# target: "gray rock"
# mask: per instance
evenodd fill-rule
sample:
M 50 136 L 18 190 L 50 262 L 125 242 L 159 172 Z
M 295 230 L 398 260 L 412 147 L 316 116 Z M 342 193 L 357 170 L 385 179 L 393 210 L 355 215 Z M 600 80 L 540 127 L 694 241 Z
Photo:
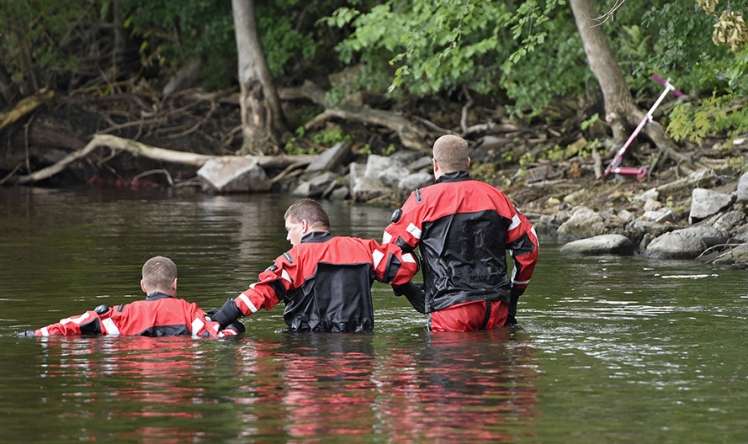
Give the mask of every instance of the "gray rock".
M 559 226 L 558 233 L 561 238 L 569 240 L 586 238 L 599 235 L 605 233 L 605 225 L 601 216 L 596 212 L 586 207 L 578 207 L 573 210 L 571 217 L 565 222 Z
M 347 198 L 349 194 L 349 192 L 348 187 L 342 186 L 343 187 L 336 188 L 330 195 L 330 199 L 333 200 L 343 200 Z
M 425 156 L 420 158 L 413 161 L 406 166 L 408 170 L 413 171 L 418 171 L 427 168 L 431 171 L 432 165 L 432 158 L 428 156 Z
M 399 181 L 398 188 L 400 192 L 405 193 L 411 192 L 418 188 L 432 184 L 434 180 L 433 176 L 431 174 L 424 172 L 416 172 L 408 175 L 404 177 Z
M 617 215 L 620 220 L 624 222 L 623 223 L 627 224 L 633 220 L 634 218 L 634 214 L 624 209 L 623 209 L 619 211 Z
M 316 156 L 306 169 L 306 172 L 328 171 L 332 171 L 344 162 L 350 155 L 351 144 L 347 142 L 340 142 Z
M 632 241 L 623 235 L 615 234 L 607 234 L 584 239 L 573 241 L 564 245 L 560 251 L 564 254 L 593 255 L 615 254 L 622 255 L 629 255 L 633 253 L 634 245 Z
M 579 190 L 567 195 L 563 198 L 563 202 L 567 203 L 571 205 L 576 205 L 586 200 L 589 190 L 583 188 Z
M 717 213 L 731 205 L 734 197 L 730 194 L 718 192 L 702 188 L 695 188 L 692 192 L 691 211 L 690 209 L 689 220 L 693 223 Z
M 652 241 L 646 248 L 646 255 L 653 257 L 660 258 L 683 259 L 691 259 L 696 257 L 711 246 L 725 242 L 725 236 L 718 230 L 710 226 L 702 225 L 698 225 L 683 229 L 677 230 L 663 234 Z
M 390 156 L 391 159 L 396 160 L 402 164 L 405 165 L 410 163 L 422 156 L 421 152 L 408 150 L 403 149 L 396 152 Z
M 336 177 L 333 173 L 325 172 L 325 173 L 317 175 L 306 181 L 302 181 L 291 194 L 298 197 L 320 197 L 326 189 L 335 181 Z
M 367 160 L 365 175 L 367 178 L 381 181 L 385 185 L 393 187 L 397 186 L 400 180 L 410 173 L 400 161 L 391 157 L 387 157 L 375 155 L 370 155 Z
M 391 191 L 378 179 L 366 177 L 367 166 L 351 162 L 349 170 L 349 184 L 351 197 L 358 202 L 367 201 L 387 193 Z
M 634 197 L 634 200 L 645 202 L 649 200 L 657 200 L 659 196 L 659 192 L 654 188 L 652 188 Z
M 737 191 L 737 201 L 744 202 L 748 201 L 748 171 L 740 177 L 738 184 Z
M 654 211 L 659 209 L 662 208 L 663 204 L 657 200 L 649 199 L 644 203 L 643 209 L 645 212 L 650 211 Z
M 670 208 L 662 208 L 658 210 L 645 211 L 641 218 L 643 220 L 657 223 L 661 223 L 675 220 L 673 212 Z
M 724 233 L 732 232 L 735 228 L 743 224 L 746 218 L 745 212 L 733 210 L 715 216 L 713 222 L 706 224 L 710 225 Z
M 629 223 L 624 230 L 624 234 L 629 238 L 636 243 L 639 242 L 648 235 L 650 240 L 647 243 L 653 239 L 673 229 L 673 226 L 639 218 Z
M 201 181 L 204 189 L 217 193 L 269 191 L 272 185 L 265 172 L 256 159 L 249 157 L 235 157 L 227 156 L 209 160 L 198 170 L 197 174 Z
M 730 239 L 730 242 L 743 243 L 748 243 L 748 224 L 744 224 L 734 229 L 733 234 Z
M 722 254 L 715 259 L 713 263 L 721 265 L 735 265 L 744 268 L 748 267 L 748 243 L 744 243 L 739 245 L 727 252 Z

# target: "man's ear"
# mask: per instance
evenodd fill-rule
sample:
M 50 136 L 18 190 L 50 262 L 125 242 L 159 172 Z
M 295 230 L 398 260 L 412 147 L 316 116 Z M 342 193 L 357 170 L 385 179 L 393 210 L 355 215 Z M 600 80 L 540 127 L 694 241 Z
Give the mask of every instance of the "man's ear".
M 144 284 L 144 280 L 142 278 L 140 281 L 140 287 L 143 293 L 147 294 L 147 291 Z
M 172 283 L 171 285 L 171 289 L 174 291 L 178 290 L 177 289 L 177 284 L 178 278 L 175 278 Z
M 467 162 L 467 168 L 469 171 L 471 163 L 471 159 L 472 158 L 468 157 Z

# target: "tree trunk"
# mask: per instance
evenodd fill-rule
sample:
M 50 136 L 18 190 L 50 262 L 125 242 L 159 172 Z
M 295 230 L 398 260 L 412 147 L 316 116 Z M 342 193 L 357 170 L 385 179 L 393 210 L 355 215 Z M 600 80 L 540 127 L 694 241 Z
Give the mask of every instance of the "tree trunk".
M 625 139 L 625 124 L 628 115 L 635 106 L 626 82 L 609 45 L 607 37 L 602 30 L 601 26 L 592 19 L 596 16 L 592 0 L 569 0 L 590 67 L 598 82 L 603 94 L 606 115 L 605 119 L 610 124 L 617 142 L 622 143 Z
M 112 0 L 112 24 L 114 35 L 114 40 L 112 54 L 113 80 L 117 79 L 121 73 L 123 65 L 124 57 L 126 53 L 127 43 L 123 22 L 122 11 L 120 0 Z
M 8 105 L 12 105 L 17 95 L 14 85 L 10 76 L 3 65 L 0 65 L 0 98 Z
M 627 126 L 635 126 L 644 118 L 645 113 L 636 106 L 620 69 L 601 26 L 592 19 L 597 16 L 592 0 L 569 0 L 590 67 L 598 82 L 603 93 L 606 116 L 606 120 L 610 125 L 617 143 L 621 145 L 626 138 Z M 644 128 L 644 133 L 663 151 L 674 161 L 691 163 L 690 157 L 678 152 L 677 147 L 669 138 L 661 125 L 651 120 Z
M 244 140 L 241 153 L 261 154 L 277 150 L 282 135 L 286 130 L 285 117 L 257 35 L 254 0 L 232 0 L 232 5 L 238 56 L 238 74 L 240 85 L 240 97 L 241 121 Z

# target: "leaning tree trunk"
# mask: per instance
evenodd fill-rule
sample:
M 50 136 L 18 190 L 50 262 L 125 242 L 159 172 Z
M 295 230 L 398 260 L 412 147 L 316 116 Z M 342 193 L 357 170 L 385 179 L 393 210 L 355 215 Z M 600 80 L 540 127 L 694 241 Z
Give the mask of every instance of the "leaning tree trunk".
M 636 106 L 623 76 L 600 24 L 593 20 L 596 15 L 592 0 L 569 0 L 578 30 L 581 37 L 590 67 L 598 82 L 603 94 L 606 116 L 606 120 L 612 128 L 614 137 L 619 144 L 625 140 L 627 126 L 636 126 L 646 114 Z M 656 122 L 652 121 L 644 129 L 645 134 L 662 150 L 671 158 L 677 162 L 690 161 L 689 157 L 677 152 L 677 148 L 667 135 L 661 125 Z
M 238 56 L 238 74 L 240 85 L 241 122 L 244 140 L 242 150 L 243 154 L 262 154 L 276 150 L 280 142 L 281 134 L 286 131 L 285 117 L 260 44 L 256 27 L 254 0 L 232 0 L 232 5 Z

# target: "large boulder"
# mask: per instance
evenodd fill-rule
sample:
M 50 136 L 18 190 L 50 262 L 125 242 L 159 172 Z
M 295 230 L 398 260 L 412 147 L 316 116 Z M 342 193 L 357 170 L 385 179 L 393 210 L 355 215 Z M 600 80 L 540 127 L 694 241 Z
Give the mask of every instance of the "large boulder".
M 695 188 L 692 192 L 691 208 L 689 216 L 689 220 L 693 223 L 715 214 L 721 211 L 731 205 L 733 200 L 733 195 L 719 192 L 702 188 Z
M 570 218 L 565 222 L 559 226 L 558 230 L 559 238 L 567 240 L 582 239 L 603 234 L 605 231 L 605 226 L 603 218 L 596 212 L 589 208 L 581 206 L 574 209 Z
M 259 164 L 257 160 L 251 157 L 238 157 L 226 156 L 212 159 L 207 162 L 198 170 L 197 174 L 201 181 L 203 189 L 218 193 L 247 192 L 256 192 L 269 191 L 272 185 L 265 171 Z
M 330 172 L 326 172 L 321 174 L 320 174 L 313 177 L 308 180 L 300 182 L 298 186 L 293 190 L 292 195 L 299 197 L 319 197 L 335 182 L 336 176 Z
M 406 167 L 396 158 L 376 155 L 370 155 L 367 160 L 365 175 L 367 178 L 381 181 L 385 185 L 392 187 L 396 187 L 402 178 L 406 177 L 410 173 Z
M 603 255 L 608 254 L 629 255 L 633 253 L 634 249 L 634 243 L 625 236 L 617 234 L 607 234 L 584 239 L 573 241 L 564 245 L 561 249 L 561 253 L 566 254 L 591 255 Z
M 418 188 L 432 184 L 434 180 L 433 176 L 431 174 L 424 172 L 416 172 L 408 175 L 404 177 L 399 181 L 398 188 L 401 193 L 406 193 L 411 192 Z
M 315 157 L 306 169 L 306 172 L 332 171 L 340 165 L 349 157 L 350 153 L 351 144 L 347 142 L 341 142 L 326 150 Z
M 658 258 L 683 259 L 691 259 L 696 257 L 710 247 L 725 242 L 725 236 L 722 232 L 710 226 L 704 225 L 699 225 L 669 232 L 662 235 L 653 240 L 646 248 L 646 255 Z
M 417 171 L 428 168 L 430 172 L 432 165 L 432 158 L 428 156 L 423 156 L 411 162 L 407 165 L 408 170 L 413 171 Z
M 748 201 L 748 171 L 740 177 L 737 188 L 737 201 L 744 202 Z
M 367 201 L 385 194 L 391 191 L 379 179 L 371 178 L 366 175 L 367 166 L 351 162 L 349 170 L 349 182 L 350 194 L 353 200 L 360 202 Z

